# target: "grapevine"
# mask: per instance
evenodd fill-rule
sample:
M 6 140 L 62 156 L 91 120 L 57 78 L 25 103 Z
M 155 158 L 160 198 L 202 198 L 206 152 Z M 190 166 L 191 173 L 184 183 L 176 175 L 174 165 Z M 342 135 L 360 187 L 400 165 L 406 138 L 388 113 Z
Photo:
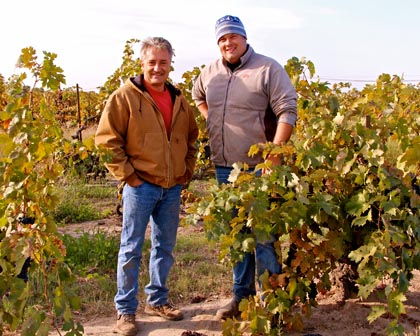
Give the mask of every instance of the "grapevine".
M 65 81 L 62 69 L 54 64 L 56 54 L 44 52 L 42 61 L 38 62 L 38 57 L 34 48 L 24 48 L 17 64 L 31 74 L 34 81 L 32 89 L 23 84 L 27 76 L 25 72 L 9 81 L 6 89 L 7 103 L 0 113 L 2 128 L 0 134 L 1 141 L 0 176 L 1 181 L 0 222 L 0 333 L 21 329 L 21 335 L 47 335 L 50 329 L 67 331 L 66 335 L 82 335 L 83 327 L 72 318 L 72 311 L 79 308 L 80 299 L 67 286 L 74 280 L 74 275 L 64 261 L 66 249 L 57 232 L 57 226 L 51 214 L 58 201 L 53 191 L 53 187 L 63 172 L 63 161 L 66 156 L 78 154 L 84 157 L 89 148 L 88 143 L 75 146 L 63 137 L 61 126 L 56 117 L 56 111 L 48 102 L 48 95 L 43 93 L 57 90 Z M 32 307 L 29 303 L 33 296 L 42 296 L 41 304 Z M 34 280 L 27 281 L 27 271 Z M 41 89 L 36 87 L 41 84 Z

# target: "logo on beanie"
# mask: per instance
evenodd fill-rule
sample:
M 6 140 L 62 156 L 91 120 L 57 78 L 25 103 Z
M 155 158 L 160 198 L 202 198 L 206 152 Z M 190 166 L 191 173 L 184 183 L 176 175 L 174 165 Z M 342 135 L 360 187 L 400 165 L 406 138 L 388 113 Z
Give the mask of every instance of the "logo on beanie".
M 237 17 L 229 15 L 226 15 L 216 21 L 215 29 L 216 41 L 218 42 L 221 37 L 226 34 L 233 33 L 238 34 L 247 38 L 246 32 L 244 27 L 240 19 Z

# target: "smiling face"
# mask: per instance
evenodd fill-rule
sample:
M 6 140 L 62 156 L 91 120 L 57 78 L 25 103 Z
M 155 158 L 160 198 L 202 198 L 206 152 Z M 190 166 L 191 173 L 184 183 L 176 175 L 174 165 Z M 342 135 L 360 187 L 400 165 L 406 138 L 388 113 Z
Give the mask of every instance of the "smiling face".
M 218 43 L 219 48 L 224 59 L 231 64 L 235 64 L 239 62 L 240 58 L 246 51 L 247 45 L 247 41 L 245 37 L 241 35 L 233 33 L 223 35 L 219 40 Z
M 144 79 L 154 90 L 159 91 L 164 91 L 164 82 L 168 79 L 171 66 L 171 55 L 167 49 L 161 48 L 152 47 L 144 52 L 141 62 L 142 69 L 144 74 Z

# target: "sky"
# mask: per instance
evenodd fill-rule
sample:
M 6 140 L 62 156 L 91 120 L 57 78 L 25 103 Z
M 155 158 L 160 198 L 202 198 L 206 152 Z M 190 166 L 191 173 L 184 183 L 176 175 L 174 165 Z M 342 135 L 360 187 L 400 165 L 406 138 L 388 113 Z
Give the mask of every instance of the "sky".
M 238 16 L 244 24 L 248 37 L 248 42 L 256 52 L 272 57 L 283 65 L 292 57 L 305 58 L 314 63 L 317 78 L 332 83 L 338 81 L 351 82 L 353 86 L 359 88 L 376 80 L 380 74 L 398 75 L 411 84 L 420 83 L 420 1 L 416 0 L 334 0 L 214 0 L 210 1 L 188 0 L 161 0 L 157 1 L 125 0 L 76 0 L 68 1 L 46 0 L 3 0 L 0 4 L 0 73 L 6 80 L 12 75 L 22 72 L 14 67 L 23 47 L 33 47 L 41 59 L 43 50 L 57 54 L 55 64 L 63 69 L 67 87 L 78 85 L 84 91 L 96 90 L 122 63 L 123 50 L 127 40 L 136 38 L 141 40 L 149 36 L 161 36 L 169 40 L 175 50 L 174 70 L 169 76 L 176 82 L 181 82 L 183 73 L 203 64 L 207 64 L 221 56 L 214 35 L 214 26 L 217 19 L 227 14 Z M 135 58 L 140 50 L 135 50 Z

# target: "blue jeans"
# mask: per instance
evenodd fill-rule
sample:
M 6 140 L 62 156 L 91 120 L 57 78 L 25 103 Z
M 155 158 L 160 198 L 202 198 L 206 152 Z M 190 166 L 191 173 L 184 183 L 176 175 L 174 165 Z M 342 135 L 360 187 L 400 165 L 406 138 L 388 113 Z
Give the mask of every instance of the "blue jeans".
M 270 274 L 279 274 L 281 271 L 281 266 L 278 261 L 276 253 L 273 244 L 275 240 L 274 237 L 271 241 L 259 242 L 257 240 L 255 253 L 245 253 L 242 261 L 236 263 L 233 268 L 233 291 L 234 299 L 239 302 L 244 298 L 256 295 L 255 276 L 257 270 L 258 279 L 267 269 Z M 216 177 L 219 184 L 228 183 L 228 177 L 233 168 L 229 167 L 216 166 Z
M 123 222 L 117 268 L 117 293 L 114 299 L 117 311 L 121 314 L 135 314 L 138 306 L 138 298 L 137 300 L 139 270 L 141 262 L 143 245 L 147 226 L 150 219 L 151 229 L 151 248 L 149 268 L 150 283 L 144 288 L 147 295 L 147 303 L 151 305 L 162 305 L 168 303 L 168 289 L 166 285 L 168 276 L 174 261 L 172 252 L 175 246 L 178 226 L 179 222 L 181 185 L 177 185 L 168 189 L 145 182 L 137 187 L 130 187 L 127 183 L 124 187 L 122 196 L 123 210 Z

